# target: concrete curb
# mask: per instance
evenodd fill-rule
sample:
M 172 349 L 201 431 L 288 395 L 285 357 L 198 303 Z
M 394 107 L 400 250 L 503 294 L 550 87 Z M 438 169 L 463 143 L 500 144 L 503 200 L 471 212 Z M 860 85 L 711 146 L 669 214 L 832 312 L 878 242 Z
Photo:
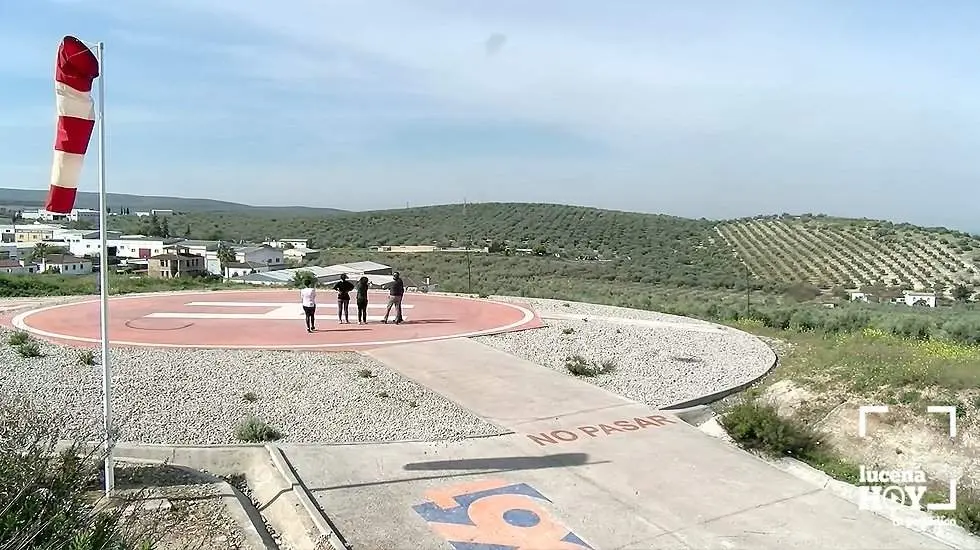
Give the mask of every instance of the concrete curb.
M 119 457 L 118 462 L 133 464 L 142 464 L 158 466 L 166 466 L 193 473 L 208 478 L 212 487 L 216 489 L 216 495 L 220 497 L 225 507 L 244 533 L 247 544 L 254 548 L 264 548 L 268 550 L 276 550 L 278 546 L 267 532 L 259 517 L 254 517 L 258 514 L 250 513 L 243 501 L 248 501 L 251 508 L 251 503 L 246 496 L 225 481 L 208 473 L 185 466 L 170 463 L 165 460 Z
M 672 411 L 704 405 L 715 402 L 731 395 L 741 392 L 754 385 L 767 376 L 778 366 L 779 362 L 778 356 L 772 348 L 761 339 L 749 333 L 732 328 L 731 330 L 739 332 L 758 341 L 769 349 L 772 355 L 772 361 L 768 368 L 761 374 L 743 383 L 699 397 L 662 407 L 659 409 L 667 411 Z
M 890 521 L 895 525 L 927 536 L 957 550 L 980 550 L 980 539 L 956 524 L 945 522 L 931 513 L 886 500 L 883 504 L 882 510 L 865 510 Z M 835 479 L 829 475 L 801 461 L 791 458 L 770 459 L 753 453 L 748 453 L 760 460 L 849 502 L 860 508 L 861 504 L 860 487 Z M 710 437 L 725 438 L 727 434 L 717 421 L 715 416 L 708 410 L 710 417 L 708 421 L 717 426 L 719 430 L 710 430 L 700 425 L 698 429 Z M 729 444 L 738 447 L 733 440 Z M 697 414 L 693 409 L 687 409 Z
M 980 538 L 973 535 L 961 527 L 952 523 L 945 523 L 931 513 L 886 500 L 882 510 L 869 510 L 874 514 L 883 517 L 904 528 L 923 534 L 958 550 L 980 550 Z M 783 471 L 823 489 L 857 506 L 861 506 L 860 492 L 862 488 L 833 478 L 827 474 L 801 461 L 790 458 L 766 461 Z
M 282 538 L 284 543 L 296 550 L 318 550 L 328 544 L 336 550 L 350 550 L 347 546 L 334 544 L 340 536 L 329 527 L 329 523 L 313 503 L 305 489 L 282 457 L 278 448 L 260 444 L 229 446 L 210 445 L 192 446 L 127 443 L 116 445 L 114 454 L 117 461 L 149 460 L 194 469 L 203 469 L 213 475 L 245 475 L 252 497 L 258 504 L 255 515 L 261 514 Z M 252 520 L 264 521 L 262 516 Z
M 316 504 L 306 487 L 300 482 L 287 458 L 280 448 L 269 443 L 265 447 L 275 467 L 286 482 L 293 490 L 301 505 L 306 511 L 316 528 L 334 550 L 348 550 L 352 548 L 333 525 L 329 519 Z

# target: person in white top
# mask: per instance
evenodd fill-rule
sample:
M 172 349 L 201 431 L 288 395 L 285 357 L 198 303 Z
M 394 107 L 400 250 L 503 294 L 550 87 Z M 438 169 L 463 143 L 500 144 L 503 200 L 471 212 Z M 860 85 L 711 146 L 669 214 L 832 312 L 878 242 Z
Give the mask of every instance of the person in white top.
M 313 282 L 308 281 L 305 287 L 301 291 L 301 300 L 306 322 L 307 332 L 311 333 L 315 331 L 316 290 L 315 290 Z

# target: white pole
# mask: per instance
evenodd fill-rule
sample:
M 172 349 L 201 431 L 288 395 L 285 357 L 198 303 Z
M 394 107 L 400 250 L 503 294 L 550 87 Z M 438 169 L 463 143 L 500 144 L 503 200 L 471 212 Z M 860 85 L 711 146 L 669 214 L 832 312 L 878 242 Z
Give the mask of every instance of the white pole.
M 98 155 L 99 177 L 100 231 L 100 262 L 101 334 L 101 361 L 103 372 L 103 418 L 105 454 L 105 495 L 110 496 L 114 488 L 114 474 L 112 416 L 111 403 L 111 375 L 109 349 L 108 320 L 109 276 L 107 237 L 107 197 L 105 180 L 106 172 L 105 117 L 104 113 L 105 109 L 104 63 L 103 61 L 104 43 L 100 42 L 96 45 L 96 50 L 100 75 L 98 79 L 98 132 L 99 140 Z

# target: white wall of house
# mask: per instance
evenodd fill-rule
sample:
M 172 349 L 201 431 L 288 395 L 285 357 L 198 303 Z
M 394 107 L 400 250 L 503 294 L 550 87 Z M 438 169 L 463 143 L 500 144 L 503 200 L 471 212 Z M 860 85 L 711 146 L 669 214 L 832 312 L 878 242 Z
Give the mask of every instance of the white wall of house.
M 937 306 L 937 299 L 934 294 L 916 293 L 906 293 L 901 300 L 908 306 L 913 306 L 920 301 L 924 301 L 927 306 L 933 308 Z
M 253 273 L 257 273 L 270 271 L 270 266 L 266 265 L 254 265 L 250 266 L 226 266 L 224 274 L 225 278 L 239 277 Z
M 236 250 L 236 258 L 238 262 L 245 263 L 249 262 L 262 264 L 276 267 L 282 266 L 284 262 L 282 250 L 267 246 L 261 246 L 263 247 L 243 248 Z
M 13 261 L 5 262 L 0 263 L 0 273 L 9 274 L 20 274 L 33 273 L 37 267 L 33 265 L 24 266 L 18 262 L 15 266 Z M 5 265 L 9 263 L 11 265 Z
M 276 248 L 285 248 L 288 246 L 305 248 L 309 247 L 309 239 L 277 239 L 263 243 Z
M 56 269 L 63 275 L 83 275 L 92 273 L 92 262 L 87 260 L 79 260 L 78 262 L 66 263 L 47 263 L 42 260 L 39 267 L 41 272 L 44 272 L 52 268 Z
M 116 238 L 118 239 L 107 239 L 107 246 L 116 248 L 116 256 L 123 258 L 140 258 L 141 250 L 149 252 L 144 252 L 144 258 L 164 253 L 165 240 L 149 240 Z M 101 243 L 99 239 L 78 238 L 69 242 L 69 251 L 75 256 L 95 255 L 99 254 L 101 249 Z

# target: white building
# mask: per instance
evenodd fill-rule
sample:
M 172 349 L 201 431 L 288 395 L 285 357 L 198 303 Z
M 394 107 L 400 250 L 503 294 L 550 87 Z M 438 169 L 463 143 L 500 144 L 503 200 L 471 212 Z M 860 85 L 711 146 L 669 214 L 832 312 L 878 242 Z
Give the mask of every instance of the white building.
M 36 209 L 38 210 L 24 210 L 20 215 L 24 219 L 43 221 L 66 222 L 86 222 L 97 228 L 101 220 L 100 211 L 89 209 L 72 209 L 70 213 L 66 214 L 55 213 L 44 210 Z
M 362 276 L 368 277 L 371 285 L 377 287 L 392 282 L 392 267 L 374 262 L 365 261 L 327 266 L 310 266 L 298 268 L 273 270 L 243 275 L 236 281 L 249 284 L 270 286 L 291 284 L 297 272 L 303 271 L 312 273 L 317 280 L 318 284 L 329 285 L 339 281 L 341 275 L 346 275 L 354 282 Z M 406 290 L 414 290 L 415 286 L 406 282 Z
M 284 265 L 283 250 L 279 249 L 263 244 L 264 245 L 239 248 L 235 250 L 237 261 L 241 263 L 255 263 L 267 265 L 275 269 L 281 269 Z
M 76 222 L 83 222 L 97 228 L 101 222 L 101 214 L 99 210 L 83 209 L 73 209 L 68 216 L 69 221 Z
M 189 249 L 191 253 L 199 255 L 205 258 L 205 262 L 206 270 L 211 274 L 221 276 L 226 276 L 222 270 L 221 262 L 218 256 L 218 249 L 223 245 L 231 248 L 233 244 L 215 240 L 214 241 L 196 240 L 185 240 L 180 242 L 180 245 Z
M 32 273 L 36 270 L 36 266 L 32 265 L 25 266 L 19 261 L 15 259 L 0 259 L 0 273 L 9 274 L 19 274 Z
M 908 291 L 904 291 L 902 297 L 898 299 L 899 303 L 903 303 L 909 306 L 918 306 L 937 307 L 937 297 L 935 293 Z
M 123 235 L 117 232 L 109 232 L 107 240 L 109 255 L 124 258 L 139 258 L 146 259 L 164 253 L 165 247 L 178 243 L 182 239 L 170 238 L 147 237 L 142 235 Z M 69 235 L 64 237 L 72 254 L 79 256 L 99 255 L 101 250 L 101 240 L 98 232 L 89 232 L 81 236 Z
M 138 211 L 133 213 L 138 217 L 149 217 L 155 215 L 159 217 L 163 217 L 175 215 L 173 209 L 153 209 L 146 211 Z
M 310 244 L 309 239 L 278 239 L 262 243 L 276 248 L 285 249 L 290 247 L 301 248 L 309 248 Z
M 223 276 L 226 278 L 240 277 L 254 273 L 266 272 L 270 271 L 270 265 L 254 262 L 233 262 L 225 265 Z
M 39 266 L 41 272 L 53 271 L 65 275 L 82 275 L 92 273 L 92 262 L 86 259 L 77 257 L 69 254 L 55 254 L 43 258 Z
M 283 250 L 283 256 L 285 260 L 293 262 L 301 262 L 309 256 L 318 252 L 318 250 L 308 248 L 304 246 L 296 246 L 292 248 L 287 248 Z

